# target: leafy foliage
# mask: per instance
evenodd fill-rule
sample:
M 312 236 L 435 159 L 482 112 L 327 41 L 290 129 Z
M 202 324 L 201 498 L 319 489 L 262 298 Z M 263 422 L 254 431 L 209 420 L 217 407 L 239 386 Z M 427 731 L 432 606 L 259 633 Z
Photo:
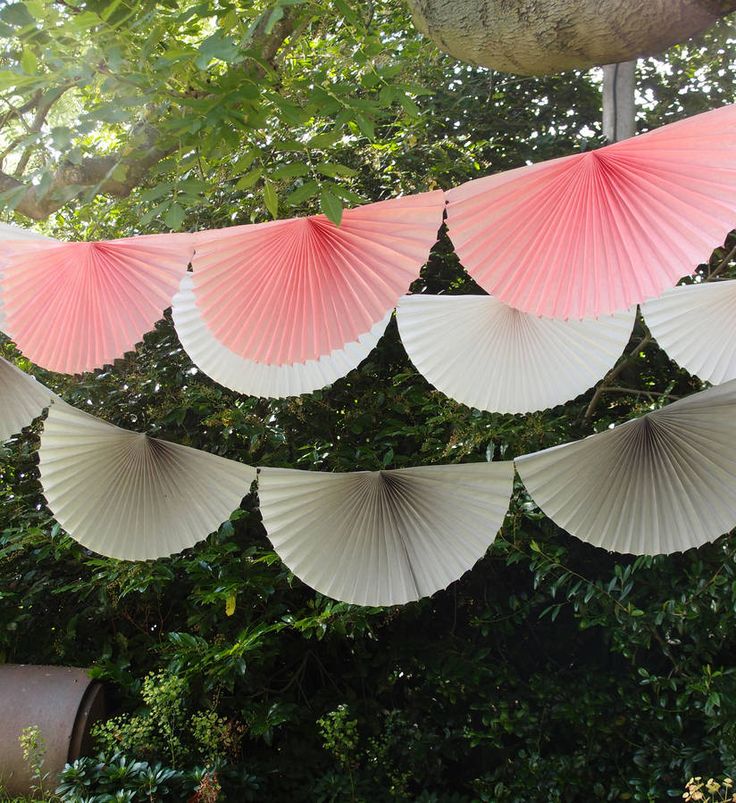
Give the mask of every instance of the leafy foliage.
M 164 783 L 184 783 L 183 763 L 222 764 L 218 778 L 230 800 L 481 801 L 661 800 L 681 796 L 688 778 L 736 770 L 736 549 L 729 535 L 689 553 L 653 558 L 611 555 L 570 538 L 542 516 L 519 484 L 505 526 L 482 562 L 446 591 L 399 609 L 363 609 L 331 601 L 305 587 L 285 569 L 271 549 L 252 498 L 204 542 L 181 556 L 137 565 L 92 555 L 62 534 L 43 505 L 35 454 L 38 426 L 0 449 L 0 657 L 6 661 L 87 665 L 110 684 L 118 719 L 98 733 L 109 755 L 68 768 L 64 782 L 98 795 L 122 793 L 158 770 L 174 773 Z M 107 237 L 168 228 L 196 229 L 321 209 L 337 218 L 340 204 L 429 189 L 599 144 L 599 95 L 594 76 L 573 74 L 545 79 L 517 79 L 454 63 L 417 39 L 399 2 L 115 2 L 41 3 L 28 0 L 5 5 L 0 12 L 6 43 L 0 90 L 16 112 L 40 92 L 59 94 L 38 131 L 27 133 L 19 115 L 8 112 L 6 169 L 20 170 L 25 189 L 3 196 L 20 210 L 30 181 L 44 198 L 80 197 L 54 212 L 45 228 L 63 238 Z M 324 391 L 282 402 L 240 397 L 209 380 L 191 366 L 167 318 L 137 350 L 106 370 L 73 379 L 34 371 L 70 402 L 115 423 L 254 464 L 340 471 L 505 458 L 577 438 L 701 387 L 657 349 L 640 321 L 614 379 L 565 406 L 526 416 L 493 415 L 462 407 L 433 390 L 408 362 L 394 325 L 360 368 Z M 733 30 L 726 21 L 701 40 L 641 66 L 641 128 L 733 100 Z M 415 291 L 477 292 L 442 237 Z M 62 163 L 81 165 L 110 153 L 125 167 L 115 180 L 63 186 L 57 180 Z M 207 742 L 216 752 L 228 722 L 244 726 L 240 755 L 196 752 Z M 256 35 L 261 48 L 286 20 L 290 27 L 268 64 L 250 47 Z M 166 152 L 128 186 L 129 170 L 152 146 Z M 700 271 L 731 272 L 730 241 Z M 8 342 L 2 353 L 29 367 Z M 166 730 L 167 699 L 177 724 Z M 115 738 L 131 753 L 113 757 Z M 149 744 L 134 744 L 140 728 Z

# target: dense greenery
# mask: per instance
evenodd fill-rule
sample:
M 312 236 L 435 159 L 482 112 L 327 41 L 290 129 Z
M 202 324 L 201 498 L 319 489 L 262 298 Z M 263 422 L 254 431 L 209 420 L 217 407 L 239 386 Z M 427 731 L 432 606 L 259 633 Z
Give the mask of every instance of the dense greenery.
M 102 799 L 145 799 L 145 779 L 159 770 L 159 799 L 180 800 L 187 771 L 213 768 L 228 800 L 363 801 L 656 801 L 681 796 L 689 776 L 736 772 L 736 545 L 728 535 L 696 551 L 656 559 L 612 555 L 572 539 L 540 514 L 519 484 L 508 520 L 486 557 L 446 591 L 399 609 L 359 609 L 321 597 L 289 574 L 271 550 L 253 498 L 205 542 L 185 554 L 148 564 L 128 564 L 95 557 L 62 534 L 43 505 L 34 453 L 40 425 L 0 450 L 0 661 L 88 665 L 109 683 L 118 719 L 99 732 L 99 747 L 121 770 L 119 788 L 144 797 L 103 797 L 112 793 L 105 763 L 92 760 L 66 772 L 66 792 L 76 783 Z M 0 11 L 0 34 L 5 35 L 0 88 L 6 105 L 3 197 L 10 208 L 54 212 L 44 226 L 58 237 L 85 238 L 192 229 L 322 209 L 339 217 L 337 200 L 379 200 L 598 145 L 599 91 L 593 74 L 519 80 L 456 64 L 418 40 L 398 0 L 361 4 L 283 1 L 7 3 Z M 701 387 L 651 343 L 640 321 L 630 345 L 630 355 L 597 394 L 530 416 L 500 416 L 469 410 L 434 391 L 409 363 L 392 323 L 378 348 L 358 369 L 332 387 L 298 399 L 274 402 L 240 397 L 199 374 L 182 351 L 168 318 L 113 367 L 81 378 L 54 376 L 33 368 L 6 342 L 1 348 L 72 403 L 131 428 L 259 465 L 348 470 L 507 458 L 588 434 Z M 733 31 L 728 23 L 640 70 L 641 128 L 733 101 Z M 478 292 L 442 238 L 414 290 Z M 90 183 L 70 179 L 70 167 L 116 154 L 112 176 Z M 253 49 L 288 19 L 290 29 L 265 61 Z M 732 270 L 729 248 L 717 250 L 703 272 Z M 33 100 L 57 94 L 35 132 Z M 133 168 L 155 146 L 160 152 L 141 174 Z

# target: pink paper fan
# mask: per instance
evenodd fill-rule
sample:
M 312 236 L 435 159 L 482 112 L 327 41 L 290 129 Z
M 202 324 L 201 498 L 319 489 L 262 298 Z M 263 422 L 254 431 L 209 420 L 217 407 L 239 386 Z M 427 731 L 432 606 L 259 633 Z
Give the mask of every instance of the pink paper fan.
M 486 290 L 508 304 L 529 313 L 560 318 L 594 317 L 625 309 L 648 298 L 656 297 L 706 260 L 736 224 L 736 106 L 727 106 L 606 147 L 471 181 L 448 192 L 448 231 L 463 265 Z
M 316 359 L 359 339 L 385 317 L 419 272 L 437 238 L 444 207 L 444 194 L 440 190 L 376 203 L 346 211 L 339 227 L 322 215 L 209 231 L 196 235 L 196 253 L 193 261 L 196 304 L 215 338 L 240 357 L 266 364 L 294 364 Z
M 98 242 L 60 243 L 29 242 L 27 248 L 15 247 L 6 264 L 0 265 L 0 278 L 7 329 L 25 355 L 34 362 L 50 370 L 73 374 L 103 366 L 133 349 L 169 306 L 191 259 L 192 251 L 191 234 L 165 234 Z

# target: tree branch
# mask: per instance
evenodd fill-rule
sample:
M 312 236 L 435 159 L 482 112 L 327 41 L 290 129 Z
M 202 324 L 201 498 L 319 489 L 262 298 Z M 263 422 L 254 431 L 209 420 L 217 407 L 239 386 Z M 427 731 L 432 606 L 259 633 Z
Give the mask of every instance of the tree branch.
M 153 123 L 147 122 L 133 129 L 130 136 L 139 140 L 134 146 L 128 145 L 119 152 L 84 159 L 78 164 L 60 163 L 44 191 L 20 179 L 18 169 L 14 176 L 0 170 L 0 193 L 17 191 L 20 198 L 14 198 L 14 210 L 34 220 L 42 220 L 85 191 L 121 198 L 126 197 L 141 184 L 152 167 L 176 150 L 176 144 L 161 144 L 161 134 Z M 275 59 L 284 42 L 294 32 L 298 19 L 298 7 L 290 6 L 285 9 L 284 16 L 268 31 L 268 14 L 264 16 L 253 32 L 250 46 L 261 53 L 261 60 L 254 72 L 263 74 L 263 63 L 275 68 Z M 42 98 L 35 98 L 29 108 L 37 108 L 34 124 L 40 117 L 42 126 L 47 113 Z M 30 154 L 25 153 L 21 158 L 24 168 Z M 49 106 L 60 96 L 53 92 L 54 96 Z

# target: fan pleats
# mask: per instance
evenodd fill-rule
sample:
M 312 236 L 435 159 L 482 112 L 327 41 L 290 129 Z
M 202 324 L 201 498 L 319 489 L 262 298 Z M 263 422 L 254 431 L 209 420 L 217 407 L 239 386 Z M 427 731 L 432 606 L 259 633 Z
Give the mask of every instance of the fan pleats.
M 164 557 L 192 546 L 204 538 L 226 520 L 249 492 L 256 473 L 254 468 L 201 451 L 119 428 L 63 404 L 53 406 L 46 421 L 39 451 L 41 481 L 48 505 L 57 520 L 72 537 L 91 550 L 110 557 L 132 560 L 142 560 Z
M 445 205 L 442 190 L 372 204 L 345 211 L 339 228 L 322 215 L 205 232 L 197 235 L 193 272 L 195 298 L 202 317 L 218 341 L 238 355 L 254 362 L 279 365 L 305 363 L 341 350 L 369 332 L 384 319 L 417 276 L 437 238 Z
M 285 564 L 308 585 L 333 598 L 361 605 L 397 605 L 432 594 L 460 577 L 483 556 L 504 520 L 512 490 L 513 463 L 507 462 L 422 467 L 387 471 L 338 474 L 269 468 L 260 468 L 259 497 L 265 527 L 270 539 Z
M 402 341 L 412 362 L 433 385 L 447 395 L 467 405 L 495 412 L 518 413 L 544 409 L 570 400 L 594 385 L 615 363 L 629 340 L 636 313 L 635 309 L 596 320 L 568 321 L 541 318 L 518 311 L 490 296 L 445 296 L 411 295 L 402 298 L 396 311 Z
M 736 224 L 736 106 L 728 106 L 668 125 L 649 133 L 595 150 L 475 180 L 448 191 L 448 231 L 463 265 L 488 293 L 525 312 L 557 318 L 587 318 L 622 310 L 660 294 L 705 261 Z
M 391 311 L 369 331 L 345 346 L 315 360 L 291 364 L 275 364 L 261 363 L 241 357 L 218 341 L 203 319 L 194 297 L 191 273 L 182 278 L 180 290 L 174 299 L 172 313 L 178 336 L 184 348 L 194 363 L 206 374 L 219 383 L 237 392 L 260 397 L 282 398 L 307 393 L 331 384 L 351 371 L 363 361 L 378 343 L 391 317 Z
M 532 498 L 546 515 L 576 537 L 615 552 L 650 555 L 677 552 L 701 545 L 736 527 L 736 380 L 677 401 L 656 411 L 583 440 L 517 458 L 516 467 Z
M 191 257 L 192 241 L 189 235 L 149 235 L 127 239 L 93 243 L 33 243 L 33 248 L 12 254 L 0 268 L 0 274 L 7 327 L 18 346 L 30 360 L 48 369 L 73 374 L 104 366 L 133 348 L 169 307 Z

